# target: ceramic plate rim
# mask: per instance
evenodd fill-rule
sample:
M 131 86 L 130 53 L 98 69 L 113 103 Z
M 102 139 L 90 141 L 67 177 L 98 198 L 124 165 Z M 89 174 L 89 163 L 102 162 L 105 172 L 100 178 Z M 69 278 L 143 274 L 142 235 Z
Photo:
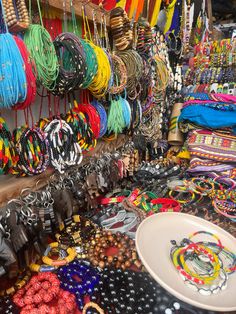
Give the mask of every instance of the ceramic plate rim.
M 203 304 L 197 301 L 190 299 L 172 288 L 162 280 L 155 273 L 144 259 L 140 251 L 140 249 L 138 243 L 138 239 L 141 232 L 141 227 L 145 224 L 155 216 L 157 215 L 180 216 L 187 217 L 193 220 L 202 221 L 212 226 L 217 229 L 222 233 L 223 233 L 234 241 L 236 240 L 236 238 L 226 231 L 220 227 L 211 222 L 199 217 L 184 213 L 172 212 L 168 212 L 164 213 L 158 213 L 151 216 L 142 221 L 138 228 L 136 232 L 135 241 L 137 251 L 140 258 L 145 267 L 154 279 L 165 289 L 173 295 L 183 301 L 196 307 L 212 311 L 225 312 L 223 311 L 230 312 L 236 311 L 236 304 L 235 307 L 220 307 L 222 308 L 211 306 L 212 305 Z

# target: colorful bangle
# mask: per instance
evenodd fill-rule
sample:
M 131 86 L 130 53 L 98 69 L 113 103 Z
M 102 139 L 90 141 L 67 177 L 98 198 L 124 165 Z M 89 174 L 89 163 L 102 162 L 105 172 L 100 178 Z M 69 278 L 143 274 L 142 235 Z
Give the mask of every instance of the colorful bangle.
M 55 267 L 63 266 L 71 262 L 75 259 L 77 254 L 75 249 L 73 248 L 69 248 L 66 250 L 68 254 L 64 259 L 58 260 L 54 260 L 50 258 L 47 256 L 43 256 L 42 259 L 43 263 L 50 266 L 57 266 Z M 54 248 L 58 248 L 59 244 L 58 242 L 53 242 L 55 243 L 50 243 L 49 246 L 51 249 Z

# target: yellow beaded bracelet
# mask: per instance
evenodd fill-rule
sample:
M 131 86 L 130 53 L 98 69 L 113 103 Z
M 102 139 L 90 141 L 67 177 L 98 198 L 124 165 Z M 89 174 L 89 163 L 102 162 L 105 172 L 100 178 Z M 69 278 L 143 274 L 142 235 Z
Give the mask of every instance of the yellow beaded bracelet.
M 77 254 L 75 249 L 73 248 L 69 248 L 66 250 L 68 254 L 64 259 L 58 260 L 54 260 L 50 258 L 47 256 L 43 256 L 42 259 L 43 263 L 50 266 L 63 266 L 71 262 L 76 258 Z M 58 242 L 54 242 L 49 244 L 50 248 L 58 248 L 59 244 Z

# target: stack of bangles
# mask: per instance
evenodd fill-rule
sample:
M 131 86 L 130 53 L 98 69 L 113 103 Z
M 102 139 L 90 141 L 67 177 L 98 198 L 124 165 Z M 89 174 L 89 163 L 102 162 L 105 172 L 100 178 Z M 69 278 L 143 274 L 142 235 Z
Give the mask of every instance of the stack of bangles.
M 30 267 L 31 271 L 36 272 L 46 272 L 53 271 L 58 267 L 66 265 L 73 261 L 76 258 L 77 254 L 75 249 L 73 248 L 69 248 L 65 250 L 61 248 L 59 248 L 59 243 L 57 242 L 53 242 L 55 243 L 50 243 L 44 254 L 43 258 L 42 256 L 42 262 L 45 263 L 41 265 L 37 264 L 31 264 Z M 53 259 L 48 256 L 52 256 L 51 255 L 55 256 L 56 254 L 58 255 L 58 259 Z
M 223 246 L 219 238 L 215 235 L 209 232 L 203 231 L 198 231 L 189 236 L 189 238 L 182 240 L 178 246 L 175 240 L 171 241 L 173 247 L 171 248 L 170 255 L 171 259 L 174 266 L 187 286 L 203 295 L 208 295 L 215 294 L 222 290 L 226 289 L 228 277 L 228 275 L 236 271 L 236 255 L 230 251 L 230 250 Z M 192 238 L 203 234 L 205 239 L 207 235 L 213 238 L 218 242 L 209 242 L 205 241 L 193 242 Z
M 190 204 L 193 202 L 198 202 L 202 200 L 202 198 L 206 196 L 214 200 L 214 199 L 227 200 L 227 199 L 234 200 L 235 196 L 234 186 L 228 188 L 224 188 L 223 184 L 220 183 L 215 179 L 194 178 L 190 180 L 177 180 L 171 181 L 167 183 L 169 190 L 169 194 L 170 198 L 175 199 L 181 204 Z M 181 199 L 184 194 L 190 196 L 186 200 L 185 198 Z

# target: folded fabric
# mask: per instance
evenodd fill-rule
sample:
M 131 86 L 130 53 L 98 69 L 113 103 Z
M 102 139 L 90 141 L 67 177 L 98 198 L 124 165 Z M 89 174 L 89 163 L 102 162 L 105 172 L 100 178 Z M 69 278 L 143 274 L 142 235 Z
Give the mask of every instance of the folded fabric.
M 205 127 L 213 129 L 217 129 L 221 128 L 230 127 L 232 128 L 234 133 L 236 134 L 236 111 L 223 111 L 204 106 L 205 105 L 200 105 L 198 106 L 189 106 L 181 110 L 181 113 L 178 119 L 178 122 L 184 121 L 188 121 L 203 127 Z
M 189 167 L 187 171 L 191 173 L 210 172 L 217 172 L 217 173 L 234 169 L 235 166 L 229 164 L 225 164 L 220 162 L 217 162 L 212 160 L 200 158 L 191 158 Z
M 236 166 L 236 136 L 226 134 L 222 134 L 206 130 L 194 130 L 189 134 L 187 142 L 189 151 L 192 158 L 194 157 L 201 158 L 209 160 L 223 164 L 228 164 Z M 217 167 L 217 164 L 213 165 Z M 231 169 L 229 168 L 224 170 Z
M 188 93 L 185 97 L 185 101 L 193 100 L 208 101 L 220 102 L 227 103 L 236 104 L 236 96 L 226 94 L 216 93 Z
M 221 102 L 207 101 L 193 100 L 189 100 L 191 101 L 187 101 L 183 104 L 183 108 L 185 108 L 191 106 L 197 106 L 201 105 L 207 107 L 209 107 L 217 110 L 226 111 L 236 111 L 236 104 L 226 103 Z

